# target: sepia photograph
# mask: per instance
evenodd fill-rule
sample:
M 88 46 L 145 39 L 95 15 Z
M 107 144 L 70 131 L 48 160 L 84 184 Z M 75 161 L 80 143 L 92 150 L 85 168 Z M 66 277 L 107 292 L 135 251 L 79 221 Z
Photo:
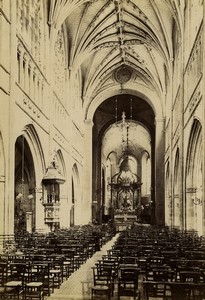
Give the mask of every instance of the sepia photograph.
M 0 299 L 11 300 L 205 300 L 205 97 L 205 85 L 203 75 L 205 68 L 205 0 L 0 0 Z

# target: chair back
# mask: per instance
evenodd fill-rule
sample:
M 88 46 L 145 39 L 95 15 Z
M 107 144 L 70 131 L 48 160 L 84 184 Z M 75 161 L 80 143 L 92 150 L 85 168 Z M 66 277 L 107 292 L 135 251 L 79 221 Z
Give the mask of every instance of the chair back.
M 123 282 L 130 283 L 128 282 L 135 284 L 138 288 L 138 279 L 139 269 L 135 267 L 127 266 L 122 266 L 124 267 L 120 267 L 119 272 L 120 273 L 119 275 L 119 279 L 122 283 Z
M 185 283 L 173 282 L 168 284 L 166 282 L 165 287 L 165 299 L 178 300 L 191 300 L 192 289 L 191 285 Z

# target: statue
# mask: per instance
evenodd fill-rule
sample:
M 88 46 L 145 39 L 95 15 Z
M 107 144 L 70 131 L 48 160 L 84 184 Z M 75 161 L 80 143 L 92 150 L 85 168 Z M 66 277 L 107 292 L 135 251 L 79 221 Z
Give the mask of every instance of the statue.
M 133 208 L 133 203 L 132 198 L 129 190 L 125 191 L 124 190 L 120 193 L 119 194 L 119 201 L 118 205 L 119 209 L 126 210 L 132 210 Z

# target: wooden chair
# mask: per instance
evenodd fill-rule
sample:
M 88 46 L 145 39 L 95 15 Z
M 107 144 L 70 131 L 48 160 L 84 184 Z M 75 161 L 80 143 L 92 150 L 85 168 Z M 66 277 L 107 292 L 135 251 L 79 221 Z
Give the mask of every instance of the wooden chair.
M 93 269 L 93 278 L 94 284 L 92 288 L 91 289 L 92 295 L 92 299 L 96 298 L 95 297 L 95 296 L 100 297 L 106 297 L 104 298 L 109 299 L 111 298 L 112 288 L 112 276 L 111 269 L 103 270 L 103 269 L 96 266 L 96 267 L 91 268 Z
M 44 298 L 44 291 L 43 282 L 30 282 L 25 284 L 25 291 L 24 300 L 43 300 Z
M 153 271 L 153 280 L 156 281 L 166 282 L 173 281 L 175 278 L 175 271 L 174 271 L 170 269 L 160 268 L 154 268 Z
M 50 296 L 50 294 L 54 292 L 54 276 L 49 272 L 50 270 L 50 264 L 47 262 L 33 262 L 31 273 L 31 278 L 29 284 L 29 288 L 31 291 L 32 284 L 33 282 L 34 289 L 35 291 L 36 286 L 36 282 L 44 284 L 43 285 L 43 292 L 44 296 L 46 295 Z
M 63 278 L 63 262 L 61 258 L 55 257 L 52 261 L 50 265 L 49 274 L 50 277 L 54 279 L 53 280 L 54 288 L 58 288 L 59 289 L 61 285 Z
M 164 300 L 165 290 L 165 282 L 146 281 L 145 281 L 143 281 L 143 297 L 145 300 L 154 299 L 162 299 Z
M 3 284 L 4 290 L 2 293 L 2 298 L 5 299 L 15 299 L 19 300 L 22 296 L 24 292 L 25 276 L 26 270 L 27 272 L 27 267 L 26 263 L 11 263 L 9 267 L 9 269 L 7 279 L 8 281 Z
M 137 257 L 129 256 L 126 256 L 122 257 L 122 264 L 137 264 L 138 262 L 138 261 Z
M 189 283 L 171 282 L 165 284 L 164 295 L 164 300 L 191 300 L 192 288 L 190 284 Z
M 121 296 L 127 296 L 132 297 L 135 299 L 140 299 L 140 292 L 138 289 L 138 279 L 139 269 L 135 267 L 121 266 L 119 268 L 118 288 L 118 300 L 119 300 Z
M 198 282 L 203 281 L 203 275 L 201 271 L 189 270 L 185 270 L 187 271 L 179 271 L 179 278 L 180 282 L 195 283 L 200 283 Z
M 0 285 L 4 285 L 5 282 L 7 282 L 8 272 L 8 263 L 6 262 L 0 262 Z

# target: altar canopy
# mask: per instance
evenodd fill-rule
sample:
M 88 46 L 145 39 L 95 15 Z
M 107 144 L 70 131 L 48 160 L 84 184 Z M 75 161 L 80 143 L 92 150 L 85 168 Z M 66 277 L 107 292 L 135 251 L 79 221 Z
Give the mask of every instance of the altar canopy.
M 120 172 L 116 174 L 112 177 L 111 186 L 111 204 L 112 216 L 116 223 L 117 227 L 119 231 L 125 227 L 126 227 L 139 219 L 139 212 L 141 205 L 141 183 L 137 175 L 131 171 L 129 163 L 129 157 L 127 156 L 123 161 L 120 166 Z

